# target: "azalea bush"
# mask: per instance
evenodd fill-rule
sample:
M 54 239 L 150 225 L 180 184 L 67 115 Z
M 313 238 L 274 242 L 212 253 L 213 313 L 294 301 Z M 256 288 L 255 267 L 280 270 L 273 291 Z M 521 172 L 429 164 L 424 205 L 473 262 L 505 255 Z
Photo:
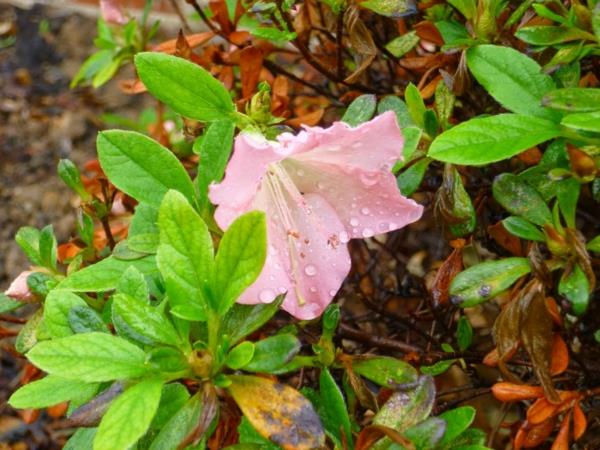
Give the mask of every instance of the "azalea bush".
M 71 86 L 119 83 L 124 95 L 147 95 L 157 100 L 135 120 L 108 113 L 103 119 L 110 128 L 97 134 L 97 158 L 79 169 L 69 159 L 58 162 L 58 174 L 78 199 L 77 227 L 70 241 L 58 243 L 51 228 L 21 227 L 15 239 L 31 263 L 0 298 L 0 313 L 23 316 L 23 305 L 34 305 L 13 344 L 28 362 L 22 385 L 8 401 L 15 409 L 60 409 L 60 427 L 72 430 L 64 449 L 435 449 L 538 448 L 567 449 L 575 440 L 590 448 L 597 446 L 598 359 L 600 346 L 596 280 L 600 247 L 600 88 L 600 2 L 462 0 L 443 2 L 378 1 L 269 2 L 213 1 L 207 6 L 188 0 L 194 15 L 180 14 L 184 33 L 159 43 L 150 0 L 136 19 L 116 1 L 104 1 L 98 22 L 97 51 L 83 63 Z M 135 67 L 135 78 L 111 80 L 124 69 Z

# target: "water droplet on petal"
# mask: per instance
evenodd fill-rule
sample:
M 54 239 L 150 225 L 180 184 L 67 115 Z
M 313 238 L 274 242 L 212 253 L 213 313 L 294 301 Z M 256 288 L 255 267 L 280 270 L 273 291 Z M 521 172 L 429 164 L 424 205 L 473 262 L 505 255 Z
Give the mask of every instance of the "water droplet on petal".
M 354 218 L 351 218 L 349 223 L 350 223 L 351 226 L 355 227 L 359 225 L 359 223 L 358 219 Z
M 280 252 L 279 251 L 276 247 L 272 246 L 269 246 L 268 249 L 269 254 L 272 255 L 276 255 Z
M 317 189 L 324 189 L 325 185 L 324 182 L 320 181 L 319 180 L 316 184 Z
M 330 297 L 331 295 L 332 297 L 336 295 L 337 291 L 335 290 L 330 290 L 329 293 Z
M 279 289 L 279 293 L 282 294 L 286 293 L 287 291 L 287 289 L 283 286 L 282 285 Z
M 364 215 L 368 215 L 370 211 L 369 208 L 364 207 L 361 209 L 361 213 Z
M 361 172 L 359 177 L 362 183 L 366 186 L 373 186 L 378 183 L 379 179 L 379 174 L 375 173 Z
M 259 300 L 264 303 L 269 303 L 273 301 L 275 299 L 276 295 L 274 291 L 270 289 L 264 289 L 260 291 L 259 296 Z
M 317 269 L 314 265 L 310 264 L 306 266 L 305 265 L 304 271 L 306 275 L 311 276 L 315 276 L 317 273 Z
M 383 232 L 388 231 L 389 227 L 390 226 L 386 223 L 384 222 L 380 223 L 379 223 L 378 227 L 379 231 Z
M 374 235 L 374 231 L 370 228 L 364 228 L 362 231 L 362 235 L 365 239 L 366 238 L 370 237 Z
M 310 287 L 310 292 L 315 293 L 317 292 L 317 288 L 313 286 L 314 287 Z
M 339 239 L 342 244 L 349 242 L 350 238 L 350 237 L 346 231 L 343 231 L 339 233 Z

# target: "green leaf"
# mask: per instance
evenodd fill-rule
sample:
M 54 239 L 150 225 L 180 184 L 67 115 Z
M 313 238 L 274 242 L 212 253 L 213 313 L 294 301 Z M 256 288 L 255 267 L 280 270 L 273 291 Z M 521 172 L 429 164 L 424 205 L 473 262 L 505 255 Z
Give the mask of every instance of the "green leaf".
M 470 70 L 481 85 L 502 105 L 513 112 L 526 115 L 532 115 L 552 120 L 557 118 L 557 113 L 541 107 L 541 100 L 544 94 L 556 87 L 550 76 L 542 72 L 542 68 L 532 59 L 520 52 L 509 47 L 490 45 L 480 45 L 467 50 L 467 63 Z
M 352 370 L 356 373 L 382 386 L 393 388 L 398 385 L 414 382 L 417 378 L 417 372 L 413 366 L 406 362 L 392 357 L 379 356 L 377 357 L 355 357 L 352 361 Z
M 586 311 L 589 301 L 589 289 L 590 287 L 588 279 L 584 272 L 578 264 L 575 264 L 569 273 L 565 272 L 561 278 L 558 288 L 558 292 L 569 300 L 576 315 L 581 315 Z
M 395 38 L 387 44 L 386 44 L 385 48 L 393 55 L 398 58 L 402 57 L 403 55 L 407 53 L 415 47 L 418 43 L 420 39 L 417 35 L 415 30 L 414 30 Z
M 123 274 L 119 281 L 116 288 L 119 293 L 128 295 L 140 300 L 147 300 L 149 296 L 149 290 L 145 278 L 141 272 L 133 266 L 130 266 Z
M 468 165 L 483 165 L 509 158 L 525 150 L 560 135 L 560 130 L 558 125 L 550 121 L 536 117 L 517 114 L 500 114 L 495 116 L 475 118 L 462 123 L 444 132 L 435 139 L 429 149 L 428 156 L 434 159 L 455 164 Z
M 202 121 L 211 121 L 230 118 L 234 112 L 235 108 L 227 89 L 207 71 L 198 65 L 184 59 L 162 53 L 143 52 L 135 55 L 135 65 L 140 78 L 150 93 L 164 103 L 183 116 Z
M 207 312 L 208 302 L 205 290 L 211 278 L 213 269 L 213 251 L 212 240 L 206 225 L 197 213 L 181 194 L 175 191 L 169 191 L 165 196 L 160 208 L 158 222 L 160 230 L 160 245 L 158 249 L 157 260 L 161 272 L 165 280 L 167 291 L 174 315 L 189 320 L 205 320 Z
M 533 223 L 540 226 L 552 222 L 552 215 L 544 200 L 535 188 L 523 181 L 516 175 L 509 173 L 504 173 L 495 178 L 493 185 L 493 196 L 506 210 L 515 215 L 520 216 Z
M 239 435 L 239 446 L 234 446 L 227 449 L 234 450 L 283 450 L 280 446 L 274 444 L 270 441 L 259 434 L 246 417 L 243 417 L 237 430 Z
M 39 237 L 39 250 L 41 261 L 44 266 L 52 269 L 56 269 L 57 247 L 57 243 L 56 238 L 54 234 L 52 225 L 48 225 L 41 230 Z
M 74 334 L 69 322 L 69 311 L 76 306 L 87 306 L 87 303 L 80 297 L 68 291 L 52 290 L 47 297 L 44 306 L 44 319 L 45 325 L 51 337 L 56 338 L 69 336 Z
M 566 115 L 561 122 L 561 125 L 574 129 L 598 133 L 600 133 L 600 110 L 595 112 L 582 113 Z
M 445 372 L 458 360 L 454 359 L 448 359 L 446 360 L 442 360 L 437 362 L 432 365 L 426 366 L 421 366 L 420 369 L 421 373 L 432 376 L 437 376 Z
M 57 285 L 56 290 L 65 290 L 77 292 L 99 292 L 111 290 L 115 288 L 124 272 L 132 265 L 147 276 L 156 274 L 157 270 L 154 256 L 149 256 L 134 260 L 120 260 L 111 256 L 102 260 L 99 262 L 71 274 L 65 279 Z
M 253 283 L 261 272 L 266 258 L 266 220 L 264 212 L 249 212 L 236 219 L 227 230 L 220 243 L 218 252 L 215 259 L 215 274 L 213 292 L 220 297 L 216 301 L 215 310 L 222 315 L 228 311 L 245 289 Z
M 567 178 L 556 183 L 557 187 L 557 200 L 562 214 L 568 227 L 572 228 L 576 228 L 576 220 L 577 204 L 579 197 L 581 185 L 575 178 Z
M 93 332 L 81 334 L 40 342 L 27 354 L 27 358 L 35 365 L 48 373 L 70 379 L 74 379 L 89 382 L 99 382 L 138 377 L 144 375 L 148 369 L 145 363 L 145 353 L 136 346 L 123 339 L 106 333 Z
M 600 253 L 600 235 L 598 235 L 587 243 L 587 249 L 593 252 Z
M 112 311 L 114 324 L 118 331 L 122 324 L 144 338 L 143 343 L 150 344 L 160 343 L 177 347 L 181 344 L 181 340 L 172 324 L 158 307 L 151 306 L 147 301 L 138 299 L 125 294 L 118 294 L 113 296 Z M 118 320 L 115 320 L 115 316 L 118 316 Z
M 464 406 L 447 411 L 438 416 L 439 418 L 444 420 L 447 424 L 446 430 L 442 439 L 439 445 L 444 445 L 449 444 L 453 441 L 471 425 L 475 417 L 476 412 L 475 408 L 468 406 Z
M 377 104 L 376 96 L 372 94 L 365 94 L 356 98 L 347 108 L 341 120 L 351 126 L 355 127 L 371 119 L 375 111 Z
M 84 393 L 95 393 L 99 385 L 87 383 L 76 380 L 70 380 L 56 376 L 50 375 L 39 380 L 26 384 L 13 393 L 8 402 L 13 408 L 46 408 L 78 397 Z
M 108 332 L 108 329 L 101 316 L 93 309 L 88 306 L 76 305 L 69 310 L 68 315 L 69 326 L 73 331 L 75 333 L 85 333 L 98 331 L 99 332 Z
M 172 416 L 170 420 L 165 424 L 150 446 L 148 450 L 171 450 L 180 444 L 198 424 L 202 410 L 202 404 L 200 399 L 201 391 L 190 398 L 180 410 Z
M 527 220 L 517 216 L 510 216 L 502 221 L 504 228 L 512 234 L 523 239 L 541 242 L 545 242 L 545 236 L 537 227 Z
M 43 309 L 39 308 L 29 319 L 21 329 L 15 341 L 15 349 L 20 353 L 24 353 L 31 349 L 38 341 L 38 330 L 44 327 L 43 318 Z
M 413 4 L 407 0 L 367 0 L 360 3 L 360 6 L 371 10 L 381 15 L 393 18 L 400 18 L 414 13 L 416 10 Z
M 430 417 L 404 431 L 403 435 L 411 441 L 417 450 L 423 450 L 438 449 L 437 445 L 442 438 L 443 435 L 446 428 L 446 422 L 443 420 L 436 417 Z M 397 450 L 399 447 L 392 446 L 393 450 Z
M 93 450 L 93 442 L 97 429 L 95 428 L 79 428 L 68 440 L 62 450 Z
M 335 436 L 338 441 L 346 443 L 346 448 L 353 449 L 352 440 L 352 427 L 342 392 L 338 386 L 327 368 L 323 368 L 320 375 L 319 384 L 321 403 L 320 413 L 325 429 Z
M 473 330 L 471 324 L 466 316 L 461 316 L 458 321 L 457 325 L 456 336 L 460 351 L 465 351 L 471 345 L 473 336 Z
M 255 343 L 254 354 L 251 361 L 243 367 L 245 371 L 270 373 L 282 367 L 291 360 L 299 352 L 301 345 L 300 341 L 294 336 L 290 334 L 280 334 L 262 340 Z
M 387 111 L 392 111 L 396 114 L 397 122 L 401 129 L 415 125 L 411 117 L 406 104 L 403 100 L 396 96 L 392 95 L 389 95 L 380 100 L 377 109 L 378 116 Z M 406 153 L 404 157 L 408 157 Z
M 127 450 L 133 445 L 146 433 L 157 410 L 160 401 L 163 382 L 160 378 L 149 378 L 141 381 L 128 389 L 113 401 L 100 422 L 94 441 L 94 450 Z
M 199 207 L 199 211 L 203 211 L 209 203 L 208 194 L 208 188 L 211 183 L 221 181 L 233 146 L 233 137 L 235 129 L 235 125 L 232 121 L 224 120 L 214 122 L 210 125 L 201 140 L 197 140 L 194 144 L 196 148 L 196 142 L 200 142 L 198 152 L 200 159 L 197 176 L 195 183 L 198 190 Z
M 520 28 L 515 34 L 516 37 L 529 44 L 534 45 L 539 45 L 543 46 L 563 43 L 576 40 L 595 40 L 594 36 L 580 29 L 561 26 L 529 26 Z
M 15 240 L 32 264 L 38 266 L 42 266 L 43 264 L 39 248 L 40 232 L 38 229 L 31 227 L 21 227 L 15 235 Z
M 467 20 L 471 20 L 476 15 L 477 11 L 477 6 L 475 0 L 448 0 L 448 3 L 457 9 Z
M 171 189 L 181 192 L 190 202 L 194 202 L 194 190 L 193 185 L 185 169 L 173 153 L 152 139 L 137 132 L 117 130 L 111 130 L 98 133 L 97 144 L 98 154 L 100 163 L 109 180 L 118 188 L 139 201 L 158 206 L 166 192 Z
M 418 88 L 413 84 L 409 83 L 405 90 L 404 94 L 407 107 L 411 118 L 414 123 L 418 125 L 421 129 L 425 129 L 425 114 L 427 110 Z
M 542 103 L 543 105 L 556 110 L 568 112 L 589 112 L 600 111 L 600 88 L 586 88 L 573 87 L 554 90 L 543 96 Z
M 17 309 L 25 305 L 26 303 L 20 301 L 14 300 L 6 295 L 0 291 L 0 315 Z
M 156 414 L 153 419 L 150 427 L 154 429 L 161 429 L 186 403 L 189 400 L 190 396 L 186 387 L 179 383 L 171 383 L 163 386 L 159 405 Z
M 521 277 L 531 271 L 531 269 L 528 258 L 512 257 L 494 261 L 487 261 L 473 266 L 458 274 L 451 283 L 449 293 L 450 293 L 452 302 L 461 307 L 470 307 L 486 301 L 494 297 L 509 287 Z
M 397 177 L 397 185 L 403 195 L 408 197 L 412 195 L 418 188 L 422 181 L 422 180 L 431 161 L 431 158 L 423 158 L 410 166 L 409 168 L 400 173 Z
M 260 328 L 274 316 L 283 301 L 284 296 L 279 296 L 272 302 L 267 304 L 247 305 L 236 304 L 228 311 L 223 320 L 221 327 L 221 333 L 228 336 L 232 345 Z
M 252 359 L 254 355 L 255 351 L 255 345 L 251 342 L 245 341 L 240 344 L 232 349 L 227 355 L 225 363 L 232 369 L 236 370 L 242 368 L 248 364 Z

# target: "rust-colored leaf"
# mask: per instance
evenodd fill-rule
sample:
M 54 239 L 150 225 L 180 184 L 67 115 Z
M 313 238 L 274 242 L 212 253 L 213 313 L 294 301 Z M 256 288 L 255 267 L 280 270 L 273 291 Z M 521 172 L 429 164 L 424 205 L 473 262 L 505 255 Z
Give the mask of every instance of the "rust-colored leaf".
M 447 304 L 449 300 L 449 287 L 451 282 L 454 278 L 463 268 L 462 253 L 462 249 L 454 249 L 437 271 L 432 287 L 432 296 L 434 304 L 436 307 Z
M 68 402 L 64 402 L 47 408 L 47 412 L 49 416 L 56 419 L 61 417 L 67 412 L 68 406 Z
M 488 226 L 487 230 L 489 234 L 500 246 L 509 251 L 512 255 L 517 256 L 522 256 L 523 254 L 521 242 L 519 238 L 508 232 L 501 221 L 500 221 L 493 225 Z
M 20 410 L 19 413 L 22 419 L 25 424 L 31 424 L 36 421 L 39 416 L 40 412 L 40 410 L 36 409 L 26 409 L 24 410 Z
M 443 38 L 437 28 L 432 22 L 428 21 L 423 21 L 414 25 L 414 29 L 417 35 L 422 39 L 433 43 L 439 46 L 443 46 L 444 42 Z
M 559 405 L 550 403 L 546 398 L 540 398 L 529 407 L 526 415 L 528 422 L 534 425 L 540 424 L 555 415 L 558 409 Z
M 553 376 L 563 373 L 567 368 L 569 364 L 569 355 L 568 348 L 565 342 L 559 333 L 555 333 L 552 344 L 552 351 L 551 364 L 550 371 Z
M 551 315 L 553 322 L 558 326 L 562 326 L 562 317 L 559 310 L 558 305 L 555 299 L 551 297 L 546 297 L 546 306 L 550 315 Z
M 301 125 L 314 126 L 318 124 L 323 116 L 325 110 L 321 109 L 316 110 L 301 116 L 291 119 L 287 120 L 287 124 L 292 127 L 300 127 Z
M 392 441 L 401 445 L 408 450 L 414 450 L 415 447 L 411 441 L 407 439 L 394 429 L 380 425 L 371 425 L 362 429 L 357 439 L 355 449 L 358 450 L 367 450 L 373 448 L 375 443 L 384 437 L 388 437 Z
M 581 407 L 579 402 L 575 402 L 573 409 L 573 435 L 575 440 L 580 439 L 585 432 L 587 428 L 587 419 Z
M 307 450 L 323 447 L 325 440 L 325 436 L 321 422 L 311 403 L 296 390 L 284 384 L 269 379 L 253 376 L 236 375 L 230 377 L 232 383 L 228 388 L 228 390 L 244 414 L 257 431 L 262 435 L 287 450 Z
M 528 149 L 517 155 L 517 158 L 528 166 L 531 166 L 537 164 L 541 161 L 542 154 L 538 147 L 533 147 Z
M 555 426 L 557 418 L 553 417 L 539 424 L 530 426 L 527 428 L 522 444 L 523 448 L 532 448 L 536 447 L 540 445 L 549 437 L 553 430 Z
M 263 54 L 261 50 L 254 46 L 248 46 L 241 50 L 239 58 L 240 74 L 242 85 L 242 94 L 243 98 L 249 98 L 254 91 L 258 83 L 263 62 Z
M 521 450 L 522 447 L 523 449 L 523 445 L 526 435 L 527 431 L 526 426 L 527 426 L 527 422 L 526 422 L 521 425 L 517 431 L 514 438 L 513 445 L 513 450 Z
M 552 450 L 569 450 L 569 439 L 570 427 L 571 411 L 564 416 L 564 417 L 551 449 Z
M 195 48 L 207 42 L 214 37 L 214 32 L 210 31 L 184 36 L 186 42 L 189 48 Z M 169 54 L 175 54 L 177 47 L 177 42 L 179 39 L 179 37 L 161 43 L 154 47 L 153 51 L 166 53 Z
M 540 398 L 544 396 L 544 391 L 542 387 L 538 386 L 522 385 L 506 382 L 500 382 L 493 385 L 491 390 L 495 398 L 503 402 L 510 402 Z

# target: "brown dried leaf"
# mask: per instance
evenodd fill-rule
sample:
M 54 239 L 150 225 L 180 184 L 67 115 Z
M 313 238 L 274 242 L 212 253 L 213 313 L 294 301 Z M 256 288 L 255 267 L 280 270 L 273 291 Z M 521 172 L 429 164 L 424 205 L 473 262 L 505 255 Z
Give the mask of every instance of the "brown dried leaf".
M 564 416 L 558 433 L 555 438 L 554 442 L 550 450 L 569 450 L 569 439 L 570 427 L 571 411 Z
M 561 336 L 556 332 L 553 338 L 552 349 L 551 366 L 550 371 L 553 376 L 563 373 L 567 368 L 569 364 L 569 353 L 568 348 L 565 342 Z
M 532 448 L 536 447 L 540 445 L 549 437 L 553 430 L 555 426 L 557 418 L 553 417 L 548 420 L 536 425 L 530 426 L 526 431 L 522 444 L 523 448 Z
M 573 432 L 574 440 L 579 440 L 585 432 L 587 428 L 587 419 L 581 407 L 579 402 L 575 402 L 573 409 Z
M 311 403 L 296 390 L 288 386 L 269 379 L 253 376 L 233 375 L 229 377 L 233 383 L 227 389 L 244 414 L 256 430 L 262 435 L 287 450 L 306 450 L 320 448 L 325 444 L 325 436 L 321 422 Z
M 510 252 L 514 256 L 523 256 L 521 241 L 519 238 L 508 232 L 501 221 L 500 221 L 495 224 L 488 226 L 487 230 L 489 235 L 502 247 Z
M 254 46 L 249 46 L 242 49 L 239 56 L 240 76 L 242 84 L 242 94 L 243 98 L 249 98 L 254 91 L 258 83 L 263 62 L 263 54 L 261 50 Z
M 380 425 L 371 425 L 362 429 L 357 439 L 355 449 L 358 450 L 367 450 L 373 448 L 375 443 L 384 437 L 388 437 L 392 441 L 401 445 L 408 450 L 414 450 L 415 448 L 412 442 L 395 430 L 391 428 Z
M 508 382 L 500 382 L 493 385 L 491 391 L 495 398 L 503 402 L 511 402 L 524 400 L 528 400 L 536 398 L 542 398 L 544 394 L 543 388 L 539 386 L 522 385 Z
M 546 398 L 540 398 L 535 402 L 528 408 L 526 417 L 528 422 L 534 425 L 540 424 L 545 421 L 554 416 L 557 412 L 559 405 L 550 403 Z
M 356 6 L 352 6 L 346 10 L 344 18 L 350 41 L 352 47 L 357 54 L 357 69 L 343 81 L 347 83 L 353 83 L 357 81 L 365 70 L 368 68 L 377 55 L 378 51 L 371 34 L 368 28 L 360 18 L 359 12 Z
M 451 282 L 454 278 L 463 268 L 462 253 L 462 249 L 454 249 L 437 271 L 432 287 L 432 295 L 434 306 L 436 307 L 447 304 L 449 299 L 449 287 Z
M 187 44 L 190 48 L 195 48 L 207 42 L 215 36 L 214 32 L 210 31 L 194 34 L 185 37 Z M 175 54 L 177 47 L 177 41 L 179 40 L 179 36 L 178 38 L 169 40 L 157 45 L 158 46 L 153 47 L 153 51 L 166 53 L 169 54 Z

